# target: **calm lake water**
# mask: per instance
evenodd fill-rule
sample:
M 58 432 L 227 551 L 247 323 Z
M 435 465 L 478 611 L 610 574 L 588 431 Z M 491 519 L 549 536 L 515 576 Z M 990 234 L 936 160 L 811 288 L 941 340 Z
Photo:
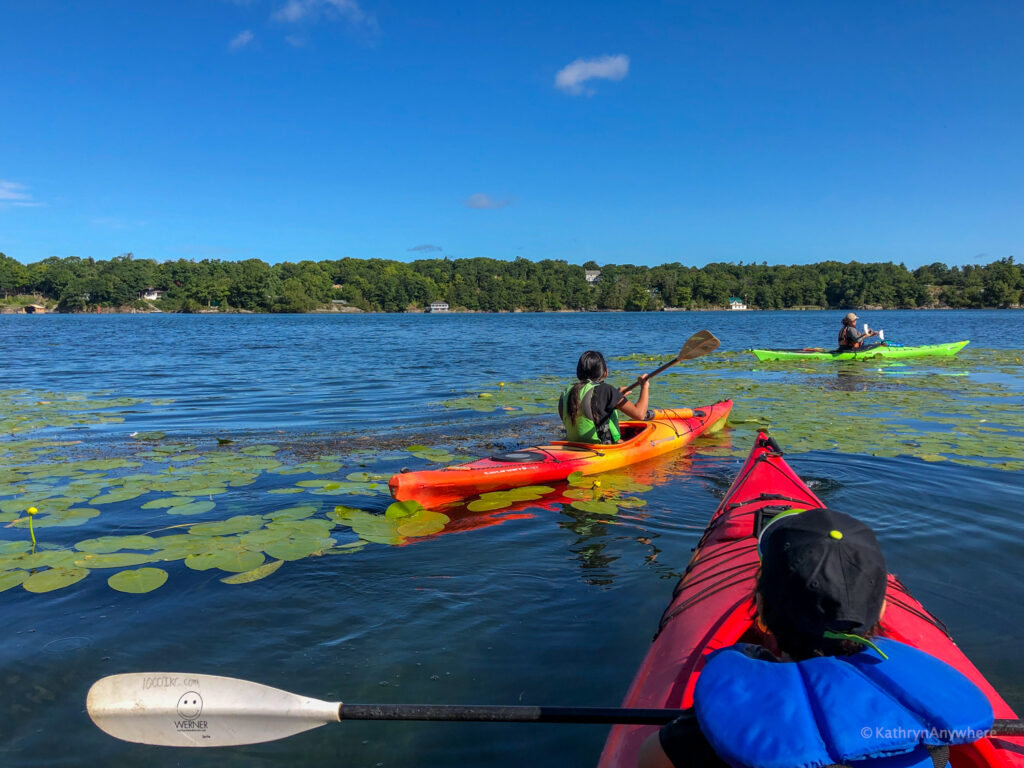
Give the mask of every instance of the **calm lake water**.
M 222 673 L 328 700 L 373 703 L 473 703 L 610 706 L 618 704 L 643 656 L 676 579 L 740 461 L 698 445 L 638 469 L 640 478 L 657 478 L 643 508 L 611 518 L 527 506 L 499 524 L 406 541 L 400 546 L 372 543 L 344 554 L 299 559 L 251 585 L 223 585 L 224 572 L 187 569 L 180 561 L 161 564 L 171 575 L 162 588 L 141 596 L 111 590 L 102 571 L 61 590 L 36 595 L 16 586 L 0 593 L 5 630 L 0 648 L 0 764 L 7 766 L 117 765 L 122 766 L 581 766 L 595 763 L 607 731 L 601 726 L 346 722 L 270 744 L 219 750 L 172 750 L 124 744 L 96 730 L 84 712 L 85 691 L 100 676 L 131 671 Z M 443 407 L 438 402 L 555 373 L 571 379 L 579 352 L 596 347 L 609 356 L 675 353 L 691 332 L 708 327 L 722 340 L 723 350 L 833 344 L 842 312 L 643 313 L 637 314 L 195 316 L 163 315 L 0 316 L 0 391 L 23 390 L 43 403 L 54 393 L 98 393 L 145 401 L 113 409 L 123 422 L 43 428 L 17 437 L 81 440 L 80 455 L 123 455 L 133 432 L 162 431 L 172 440 L 216 447 L 215 437 L 279 445 L 294 462 L 342 452 L 341 478 L 358 469 L 386 474 L 425 462 L 387 452 L 400 445 L 423 444 L 479 454 L 555 436 L 555 417 Z M 846 451 L 791 452 L 789 461 L 830 506 L 859 515 L 877 528 L 890 567 L 949 628 L 960 645 L 1018 711 L 1024 707 L 1024 666 L 1018 654 L 1024 615 L 1024 478 L 1020 471 Z M 1022 346 L 1024 312 L 1014 311 L 861 312 L 891 340 L 909 345 L 971 339 L 971 349 L 1008 350 Z M 391 501 L 384 493 L 347 497 L 276 495 L 307 476 L 265 473 L 253 484 L 218 497 L 217 509 L 194 522 L 269 512 L 301 503 L 345 504 L 379 515 Z M 140 508 L 142 498 L 111 504 L 81 528 L 38 528 L 40 539 L 66 548 L 89 536 L 146 532 L 189 521 Z M 0 543 L 26 537 L 27 531 L 0 522 Z M 343 452 L 354 444 L 369 451 L 364 466 Z M 737 381 L 767 376 L 752 366 Z M 708 444 L 720 448 L 732 439 L 728 431 Z M 1024 409 L 1020 390 L 1006 402 Z

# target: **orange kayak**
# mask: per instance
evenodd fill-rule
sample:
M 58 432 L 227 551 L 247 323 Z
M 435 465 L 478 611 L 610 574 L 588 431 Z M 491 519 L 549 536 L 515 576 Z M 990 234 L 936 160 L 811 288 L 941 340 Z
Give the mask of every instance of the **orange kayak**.
M 558 441 L 445 468 L 396 474 L 389 479 L 390 494 L 397 500 L 416 500 L 425 507 L 436 507 L 488 492 L 559 481 L 576 472 L 591 475 L 627 466 L 683 447 L 702 434 L 716 431 L 724 425 L 732 406 L 730 399 L 697 409 L 656 409 L 652 419 L 645 421 L 624 421 L 619 424 L 622 441 L 613 445 Z

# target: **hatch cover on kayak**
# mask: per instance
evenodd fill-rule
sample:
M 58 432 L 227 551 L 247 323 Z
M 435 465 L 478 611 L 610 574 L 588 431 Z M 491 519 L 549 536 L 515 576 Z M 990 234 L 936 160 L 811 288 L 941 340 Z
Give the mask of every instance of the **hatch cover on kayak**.
M 518 451 L 492 456 L 492 461 L 507 462 L 533 463 L 546 461 L 547 455 L 536 451 Z

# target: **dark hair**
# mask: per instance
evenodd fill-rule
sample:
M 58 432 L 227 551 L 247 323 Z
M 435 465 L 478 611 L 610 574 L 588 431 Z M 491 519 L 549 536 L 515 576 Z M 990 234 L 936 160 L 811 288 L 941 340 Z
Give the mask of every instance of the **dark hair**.
M 583 353 L 578 360 L 576 371 L 578 382 L 574 384 L 569 393 L 566 404 L 567 412 L 571 422 L 575 423 L 581 408 L 580 394 L 581 389 L 588 381 L 597 382 L 606 376 L 607 366 L 603 356 L 599 351 L 590 350 Z

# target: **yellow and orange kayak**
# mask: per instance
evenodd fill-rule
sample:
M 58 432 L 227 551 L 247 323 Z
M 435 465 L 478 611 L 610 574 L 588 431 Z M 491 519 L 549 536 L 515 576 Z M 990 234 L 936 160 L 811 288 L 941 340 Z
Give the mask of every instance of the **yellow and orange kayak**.
M 621 442 L 609 445 L 557 441 L 440 469 L 401 473 L 390 477 L 389 487 L 395 500 L 414 500 L 426 507 L 437 507 L 483 493 L 562 480 L 577 472 L 589 475 L 616 469 L 676 450 L 703 434 L 716 431 L 724 425 L 732 406 L 730 399 L 696 409 L 656 409 L 651 420 L 620 422 Z

